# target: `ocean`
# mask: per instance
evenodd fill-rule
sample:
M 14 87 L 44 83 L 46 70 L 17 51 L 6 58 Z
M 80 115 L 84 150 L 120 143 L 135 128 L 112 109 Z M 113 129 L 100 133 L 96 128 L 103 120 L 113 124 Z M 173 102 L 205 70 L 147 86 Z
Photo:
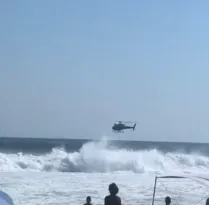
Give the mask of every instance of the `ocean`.
M 0 165 L 1 177 L 0 184 L 2 190 L 10 194 L 14 201 L 15 205 L 21 205 L 25 204 L 32 205 L 62 205 L 84 205 L 86 196 L 92 196 L 92 204 L 99 205 L 104 204 L 104 198 L 108 193 L 108 185 L 114 181 L 119 187 L 119 196 L 121 197 L 123 205 L 151 205 L 152 199 L 154 180 L 156 175 L 190 175 L 209 176 L 209 144 L 186 143 L 156 142 L 124 141 L 108 140 L 106 137 L 96 141 L 91 140 L 61 139 L 25 138 L 14 138 L 2 137 L 0 140 Z M 157 184 L 155 204 L 164 204 L 164 199 L 167 195 L 172 197 L 172 204 L 181 204 L 188 205 L 200 201 L 200 204 L 205 204 L 206 197 L 209 193 L 209 183 L 205 181 L 198 182 L 190 179 L 160 179 Z

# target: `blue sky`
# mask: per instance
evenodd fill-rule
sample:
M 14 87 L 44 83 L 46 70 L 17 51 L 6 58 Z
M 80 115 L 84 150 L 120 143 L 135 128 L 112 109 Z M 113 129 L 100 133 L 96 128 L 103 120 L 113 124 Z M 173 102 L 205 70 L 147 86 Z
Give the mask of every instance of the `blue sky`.
M 1 135 L 8 136 L 39 137 L 49 137 L 90 138 L 97 139 L 104 135 L 124 139 L 182 141 L 202 141 L 209 142 L 209 95 L 208 91 L 209 85 L 209 39 L 208 14 L 209 1 L 179 1 L 153 1 L 124 0 L 106 1 L 54 1 L 23 1 L 2 2 L 0 9 L 0 23 L 1 27 L 0 38 L 0 123 Z M 137 121 L 137 126 L 135 132 L 129 131 L 119 136 L 111 133 L 111 127 L 115 120 Z

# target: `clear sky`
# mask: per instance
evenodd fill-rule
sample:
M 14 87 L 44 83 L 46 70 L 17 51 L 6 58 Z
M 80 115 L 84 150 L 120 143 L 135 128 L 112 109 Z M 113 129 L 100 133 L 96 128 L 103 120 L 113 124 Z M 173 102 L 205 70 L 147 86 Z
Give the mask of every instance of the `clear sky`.
M 98 139 L 103 135 L 124 139 L 182 141 L 204 141 L 209 142 L 209 80 L 209 1 L 184 0 L 166 1 L 115 0 L 99 1 L 64 0 L 26 1 L 1 1 L 0 12 L 0 126 L 1 135 L 8 136 L 41 137 L 91 138 Z M 112 125 L 116 120 L 137 121 L 136 131 L 127 131 L 121 135 L 116 135 L 111 132 Z

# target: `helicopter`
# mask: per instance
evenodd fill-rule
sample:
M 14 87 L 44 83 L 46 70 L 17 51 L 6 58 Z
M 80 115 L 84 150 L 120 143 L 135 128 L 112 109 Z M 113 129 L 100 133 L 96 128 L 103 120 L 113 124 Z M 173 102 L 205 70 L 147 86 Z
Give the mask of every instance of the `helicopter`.
M 124 124 L 127 123 L 133 123 L 131 122 L 126 122 L 118 121 L 118 123 L 114 123 L 114 125 L 112 127 L 113 132 L 121 132 L 119 133 L 124 132 L 125 129 L 130 129 L 135 130 L 136 124 L 135 122 L 133 126 L 128 126 Z

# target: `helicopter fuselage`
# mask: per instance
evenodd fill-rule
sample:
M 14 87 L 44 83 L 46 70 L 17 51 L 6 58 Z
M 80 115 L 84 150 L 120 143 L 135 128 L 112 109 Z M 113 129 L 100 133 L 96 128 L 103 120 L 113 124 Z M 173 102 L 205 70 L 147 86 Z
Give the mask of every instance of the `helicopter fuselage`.
M 120 123 L 118 124 L 114 124 L 112 128 L 113 131 L 119 132 L 126 129 L 133 129 L 134 131 L 136 124 L 133 125 L 135 126 L 128 126 L 124 124 Z

